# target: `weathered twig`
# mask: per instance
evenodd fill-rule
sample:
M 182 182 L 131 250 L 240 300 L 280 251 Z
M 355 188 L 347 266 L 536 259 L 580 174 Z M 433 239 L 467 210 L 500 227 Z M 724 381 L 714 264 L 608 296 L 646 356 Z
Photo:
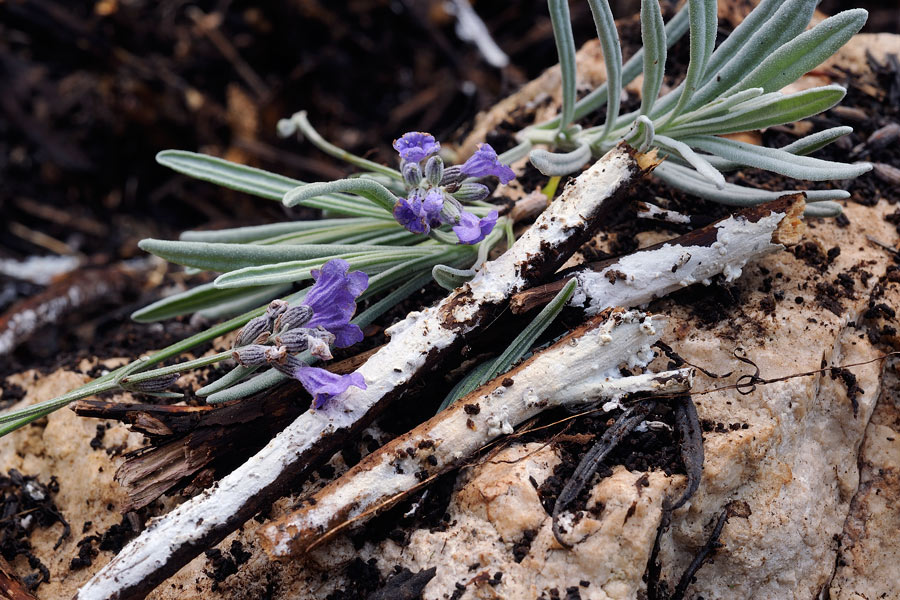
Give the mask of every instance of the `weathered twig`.
M 562 538 L 560 516 L 570 503 L 575 500 L 609 453 L 632 431 L 639 425 L 655 406 L 655 402 L 651 400 L 645 400 L 627 408 L 625 412 L 605 431 L 598 442 L 584 455 L 570 478 L 558 496 L 552 512 L 552 531 L 557 541 L 563 546 L 569 548 L 573 546 Z
M 792 194 L 768 203 L 746 209 L 732 216 L 679 237 L 620 258 L 589 264 L 560 280 L 515 294 L 511 302 L 513 313 L 525 312 L 552 299 L 571 277 L 577 277 L 582 293 L 573 297 L 572 304 L 585 306 L 588 314 L 594 314 L 610 306 L 637 306 L 697 282 L 706 282 L 721 272 L 730 281 L 740 276 L 741 270 L 748 262 L 799 241 L 803 230 L 801 217 L 805 204 L 803 194 Z
M 42 327 L 58 323 L 66 316 L 82 310 L 95 308 L 100 303 L 107 303 L 127 289 L 138 286 L 146 272 L 146 267 L 142 266 L 124 266 L 120 264 L 106 268 L 79 269 L 68 274 L 39 294 L 16 303 L 0 316 L 0 356 L 8 354 Z
M 496 437 L 513 432 L 513 427 L 550 407 L 613 400 L 630 393 L 673 394 L 690 387 L 692 369 L 625 377 L 618 376 L 617 367 L 621 364 L 646 364 L 653 356 L 649 346 L 658 338 L 663 319 L 635 311 L 617 310 L 605 312 L 570 333 L 553 345 L 461 399 L 428 421 L 372 453 L 345 475 L 318 492 L 305 507 L 260 530 L 263 546 L 274 555 L 283 556 L 292 552 L 302 552 L 328 532 L 352 519 L 357 523 L 372 515 L 374 508 L 382 509 L 396 502 L 423 480 L 455 467 Z
M 700 423 L 694 402 L 690 396 L 686 396 L 679 399 L 675 404 L 675 420 L 681 436 L 681 453 L 687 476 L 687 484 L 681 496 L 673 502 L 666 499 L 665 504 L 669 505 L 668 510 L 673 511 L 683 506 L 699 487 L 702 474 L 704 459 L 704 451 Z
M 218 542 L 296 481 L 297 477 L 329 456 L 350 436 L 368 424 L 383 409 L 406 390 L 412 382 L 458 350 L 470 334 L 489 322 L 504 308 L 511 295 L 540 281 L 554 271 L 621 205 L 632 182 L 657 164 L 654 156 L 638 154 L 622 143 L 579 176 L 504 255 L 484 265 L 476 276 L 437 305 L 419 313 L 413 313 L 390 329 L 391 341 L 357 370 L 367 381 L 367 390 L 352 388 L 334 399 L 325 409 L 302 414 L 249 461 L 218 482 L 216 486 L 185 503 L 152 524 L 81 588 L 76 597 L 80 600 L 140 598 L 208 546 Z

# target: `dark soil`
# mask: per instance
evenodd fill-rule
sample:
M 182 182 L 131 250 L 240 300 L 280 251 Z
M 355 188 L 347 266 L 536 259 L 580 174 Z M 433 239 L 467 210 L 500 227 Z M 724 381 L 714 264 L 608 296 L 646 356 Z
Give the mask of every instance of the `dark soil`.
M 42 583 L 50 580 L 50 573 L 44 564 L 33 553 L 29 539 L 33 531 L 38 528 L 46 528 L 58 523 L 63 526 L 56 548 L 70 535 L 70 527 L 54 503 L 53 498 L 60 488 L 54 477 L 46 484 L 40 482 L 36 477 L 23 475 L 13 468 L 6 476 L 0 476 L 0 501 L 3 505 L 0 509 L 0 555 L 12 564 L 19 557 L 24 558 L 31 571 L 25 574 L 19 573 L 23 582 L 27 588 L 33 590 Z

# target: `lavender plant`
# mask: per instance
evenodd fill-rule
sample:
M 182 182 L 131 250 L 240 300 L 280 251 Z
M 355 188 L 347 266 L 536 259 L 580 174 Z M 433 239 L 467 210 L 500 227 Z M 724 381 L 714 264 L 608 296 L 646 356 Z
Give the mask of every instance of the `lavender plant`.
M 215 280 L 150 304 L 132 315 L 137 322 L 152 322 L 190 314 L 226 321 L 152 355 L 137 360 L 59 398 L 0 415 L 0 436 L 78 399 L 116 389 L 175 399 L 181 395 L 167 391 L 184 371 L 233 359 L 236 365 L 227 375 L 195 392 L 212 404 L 242 398 L 266 389 L 287 378 L 297 379 L 310 392 L 317 408 L 351 385 L 365 389 L 366 383 L 358 373 L 338 376 L 310 364 L 332 358 L 330 347 L 346 348 L 363 339 L 361 329 L 433 279 L 446 283 L 448 276 L 468 278 L 503 236 L 512 236 L 510 224 L 486 201 L 490 189 L 474 178 L 496 177 L 505 185 L 515 174 L 486 143 L 462 165 L 444 167 L 439 144 L 429 133 L 409 132 L 393 142 L 399 156 L 400 171 L 345 152 L 322 139 L 302 111 L 279 123 L 279 133 L 286 136 L 300 132 L 325 152 L 365 169 L 358 177 L 311 184 L 211 157 L 182 151 L 164 151 L 156 158 L 161 164 L 194 177 L 292 206 L 305 205 L 339 217 L 214 231 L 187 231 L 176 241 L 143 239 L 140 248 L 189 269 L 219 273 Z M 166 367 L 149 368 L 240 327 L 233 349 Z M 354 318 L 356 301 L 383 296 Z M 312 279 L 313 285 L 292 291 Z
M 829 85 L 791 93 L 780 91 L 832 55 L 863 27 L 868 14 L 862 8 L 844 11 L 807 30 L 818 0 L 763 0 L 718 48 L 714 48 L 717 31 L 717 0 L 691 0 L 665 25 L 658 0 L 642 0 L 640 17 L 643 48 L 623 64 L 619 39 L 608 0 L 588 0 L 602 47 L 608 81 L 576 102 L 575 48 L 566 0 L 548 0 L 562 75 L 562 110 L 556 118 L 519 132 L 520 143 L 509 155 L 529 156 L 531 163 L 546 175 L 565 175 L 576 171 L 623 139 L 642 150 L 657 146 L 668 158 L 653 174 L 672 187 L 697 196 L 732 206 L 749 206 L 789 192 L 761 190 L 726 182 L 722 173 L 744 167 L 760 168 L 793 178 L 816 181 L 852 179 L 873 168 L 868 163 L 844 164 L 805 156 L 853 131 L 848 127 L 836 127 L 807 136 L 782 148 L 767 148 L 719 137 L 725 134 L 761 129 L 810 117 L 836 105 L 846 93 L 840 85 Z M 690 60 L 684 79 L 676 88 L 660 97 L 668 48 L 689 30 Z M 845 190 L 807 190 L 808 216 L 839 215 L 841 208 L 834 200 L 850 197 Z M 628 114 L 620 114 L 621 89 L 643 71 L 641 108 Z M 606 106 L 606 119 L 602 125 L 583 128 L 576 121 Z M 553 151 L 531 148 L 536 144 L 548 145 Z
M 366 382 L 352 375 L 339 378 L 309 365 L 330 357 L 330 345 L 348 346 L 365 326 L 433 279 L 451 289 L 468 278 L 504 235 L 513 241 L 511 222 L 486 201 L 490 192 L 482 179 L 495 176 L 504 185 L 515 176 L 508 164 L 525 156 L 546 175 L 571 174 L 624 139 L 642 151 L 655 146 L 670 158 L 653 172 L 670 186 L 708 199 L 739 206 L 755 204 L 784 194 L 726 183 L 722 173 L 747 165 L 806 180 L 848 179 L 870 170 L 870 164 L 842 164 L 805 156 L 851 131 L 841 126 L 810 135 L 780 149 L 757 147 L 717 136 L 786 123 L 814 115 L 838 103 L 846 92 L 836 84 L 788 94 L 778 91 L 826 59 L 864 25 L 866 11 L 850 9 L 806 30 L 817 0 L 764 0 L 718 48 L 713 49 L 717 29 L 716 0 L 692 0 L 665 25 L 657 0 L 641 0 L 641 28 L 644 47 L 623 64 L 619 39 L 607 0 L 589 0 L 604 54 L 609 81 L 576 101 L 575 50 L 566 0 L 548 0 L 562 72 L 562 110 L 557 117 L 519 132 L 519 144 L 500 156 L 486 143 L 461 165 L 444 166 L 439 142 L 427 133 L 410 132 L 395 140 L 399 170 L 354 155 L 323 140 L 302 111 L 278 123 L 281 136 L 302 135 L 320 149 L 363 170 L 355 176 L 335 181 L 310 183 L 188 151 L 164 151 L 156 158 L 161 164 L 186 175 L 263 198 L 322 210 L 325 218 L 215 231 L 187 231 L 176 241 L 146 239 L 139 244 L 144 250 L 190 269 L 217 273 L 215 280 L 151 304 L 132 315 L 140 323 L 193 314 L 223 322 L 152 355 L 137 360 L 59 398 L 0 415 L 0 436 L 80 398 L 116 389 L 173 397 L 167 390 L 183 371 L 233 359 L 238 363 L 227 375 L 195 392 L 212 403 L 238 399 L 262 391 L 288 377 L 300 380 L 320 406 L 347 386 L 366 386 Z M 660 98 L 667 48 L 690 30 L 690 62 L 683 83 Z M 234 349 L 164 367 L 150 368 L 243 326 Z M 849 197 L 844 190 L 808 190 L 808 215 L 836 215 L 841 209 L 833 200 Z M 642 106 L 636 112 L 620 115 L 621 88 L 643 72 Z M 339 323 L 323 320 L 324 297 L 343 301 Z M 600 126 L 583 128 L 576 122 L 606 105 L 606 121 Z M 381 297 L 355 318 L 347 298 L 354 301 Z

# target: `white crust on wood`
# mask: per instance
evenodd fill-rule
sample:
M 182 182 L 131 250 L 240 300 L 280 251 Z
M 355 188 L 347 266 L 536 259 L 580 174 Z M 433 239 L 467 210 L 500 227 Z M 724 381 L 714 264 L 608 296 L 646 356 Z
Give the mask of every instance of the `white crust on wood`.
M 690 389 L 691 369 L 626 377 L 620 375 L 619 366 L 644 367 L 654 356 L 650 347 L 658 338 L 666 320 L 636 311 L 614 311 L 606 318 L 598 318 L 585 329 L 567 337 L 530 359 L 520 367 L 483 386 L 430 420 L 378 450 L 340 479 L 332 483 L 314 496 L 315 502 L 260 530 L 263 546 L 275 556 L 286 556 L 295 551 L 302 551 L 318 537 L 339 524 L 358 517 L 412 488 L 425 478 L 457 464 L 500 435 L 512 433 L 514 427 L 550 407 L 603 401 L 615 403 L 628 394 L 642 392 L 659 394 L 682 393 Z
M 721 273 L 728 282 L 739 278 L 746 263 L 785 247 L 777 241 L 780 224 L 792 213 L 774 211 L 754 222 L 741 216 L 732 216 L 716 224 L 716 239 L 712 243 L 700 245 L 665 244 L 658 248 L 627 255 L 601 271 L 585 270 L 577 273 L 578 289 L 569 303 L 578 306 L 586 306 L 586 314 L 593 315 L 610 306 L 638 306 L 698 282 L 708 285 L 712 277 Z

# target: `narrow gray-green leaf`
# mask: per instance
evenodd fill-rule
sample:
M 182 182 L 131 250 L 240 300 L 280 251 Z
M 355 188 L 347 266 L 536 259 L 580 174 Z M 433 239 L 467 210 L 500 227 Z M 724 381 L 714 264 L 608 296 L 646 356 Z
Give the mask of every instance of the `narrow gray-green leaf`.
M 372 179 L 345 179 L 327 182 L 317 182 L 297 187 L 284 194 L 283 203 L 287 206 L 295 206 L 299 204 L 309 205 L 307 202 L 319 196 L 326 196 L 333 193 L 351 193 L 364 197 L 385 211 L 390 215 L 398 199 L 387 188 Z
M 291 284 L 274 285 L 257 288 L 235 288 L 245 290 L 245 293 L 230 300 L 224 301 L 196 311 L 198 316 L 211 321 L 217 321 L 241 314 L 258 307 L 267 305 L 270 301 L 278 298 L 291 289 Z
M 551 302 L 547 304 L 533 320 L 521 331 L 500 356 L 493 360 L 484 362 L 468 373 L 450 392 L 445 398 L 438 410 L 442 410 L 460 398 L 473 391 L 488 381 L 506 372 L 522 359 L 538 339 L 556 318 L 571 298 L 577 285 L 577 281 L 573 277 L 558 293 Z
M 454 290 L 472 279 L 477 272 L 473 269 L 458 269 L 441 264 L 437 264 L 432 269 L 432 278 L 442 287 L 447 290 Z
M 301 281 L 311 279 L 311 271 L 321 267 L 323 262 L 320 258 L 310 260 L 292 261 L 254 267 L 248 267 L 232 271 L 219 276 L 214 283 L 219 288 L 249 287 Z M 433 250 L 399 247 L 389 252 L 358 252 L 341 254 L 334 257 L 346 260 L 352 268 L 362 270 L 369 274 L 378 273 L 393 266 L 424 254 L 430 254 Z
M 667 122 L 681 114 L 693 95 L 702 83 L 707 63 L 712 53 L 715 39 L 717 16 L 716 0 L 688 0 L 690 19 L 690 56 L 681 94 L 674 108 L 667 118 Z M 710 31 L 712 35 L 710 40 Z
M 574 118 L 576 121 L 593 112 L 606 104 L 608 97 L 608 83 L 603 83 L 585 96 L 576 102 Z M 666 25 L 665 29 L 668 49 L 689 31 L 689 10 L 685 4 Z M 622 86 L 626 85 L 635 79 L 642 72 L 644 51 L 642 47 L 625 63 L 622 69 Z M 558 116 L 536 126 L 541 129 L 551 129 L 558 126 L 561 118 Z M 634 113 L 626 120 L 631 121 L 636 117 L 638 113 Z M 625 118 L 621 116 L 620 121 Z
M 791 190 L 771 191 L 763 190 L 727 183 L 723 189 L 719 189 L 692 169 L 669 162 L 665 162 L 657 167 L 652 174 L 657 177 L 673 188 L 710 200 L 731 206 L 751 206 L 779 198 L 784 195 L 801 191 L 807 195 L 807 202 L 819 202 L 827 200 L 837 200 L 849 198 L 850 194 L 843 190 Z
M 763 147 L 714 136 L 696 136 L 682 139 L 684 143 L 738 164 L 767 170 L 794 178 L 817 181 L 843 179 L 851 179 L 871 170 L 872 165 L 868 163 L 847 164 L 796 155 L 780 149 Z
M 243 297 L 247 294 L 247 290 L 237 289 L 219 290 L 211 283 L 196 286 L 188 290 L 162 299 L 152 303 L 138 310 L 131 315 L 132 319 L 140 323 L 146 323 L 164 320 L 178 316 L 192 313 Z
M 576 96 L 576 50 L 569 11 L 568 0 L 548 0 L 548 7 L 561 70 L 562 90 L 562 112 L 558 130 L 563 131 L 573 121 Z
M 647 152 L 654 142 L 655 134 L 653 122 L 646 115 L 641 115 L 635 121 L 630 132 L 625 137 L 626 141 L 640 152 Z
M 706 134 L 717 135 L 759 129 L 800 120 L 827 110 L 840 102 L 846 92 L 843 88 L 837 85 L 828 85 L 786 95 L 773 93 L 735 106 L 728 114 L 716 117 L 678 125 L 666 131 L 670 137 L 681 138 L 691 135 Z
M 608 0 L 588 0 L 604 56 L 604 61 L 607 73 L 608 103 L 606 121 L 603 131 L 603 138 L 610 132 L 619 115 L 622 85 L 622 56 L 619 38 L 614 19 Z
M 655 143 L 667 152 L 676 154 L 690 164 L 702 176 L 720 190 L 724 188 L 726 183 L 723 175 L 717 170 L 704 158 L 693 151 L 687 144 L 662 135 L 655 135 Z
M 641 22 L 641 34 L 643 45 L 643 67 L 644 79 L 642 85 L 642 93 L 640 115 L 649 115 L 657 98 L 664 76 L 667 54 L 666 31 L 658 0 L 641 0 L 640 18 Z
M 823 21 L 810 30 L 799 35 L 770 54 L 748 74 L 733 87 L 732 92 L 754 87 L 761 87 L 768 92 L 780 90 L 817 66 L 831 56 L 862 28 L 867 18 L 867 12 L 862 9 L 853 9 L 839 13 Z
M 215 393 L 233 386 L 244 380 L 256 371 L 259 367 L 246 367 L 239 364 L 226 374 L 215 381 L 207 385 L 196 390 L 195 395 L 201 397 L 206 397 Z
M 805 155 L 815 151 L 831 143 L 844 136 L 849 134 L 853 131 L 852 127 L 843 126 L 831 128 L 801 138 L 781 148 L 783 151 L 798 155 Z
M 804 212 L 804 217 L 835 217 L 839 215 L 843 212 L 843 207 L 838 203 L 830 201 L 820 201 L 806 206 Z
M 312 231 L 335 226 L 345 226 L 361 224 L 378 224 L 383 222 L 367 218 L 348 218 L 344 219 L 330 219 L 280 222 L 262 225 L 216 230 L 191 230 L 183 232 L 178 239 L 185 241 L 212 242 L 231 243 L 246 243 L 303 232 Z
M 555 153 L 540 149 L 533 150 L 528 157 L 533 166 L 538 169 L 541 173 L 547 176 L 567 175 L 581 169 L 591 158 L 591 152 L 590 147 L 586 144 L 582 144 L 578 148 L 567 153 Z
M 205 181 L 272 200 L 280 200 L 286 192 L 298 186 L 303 185 L 302 181 L 286 177 L 263 170 L 235 163 L 222 159 L 198 153 L 176 150 L 166 150 L 158 153 L 156 157 L 157 162 L 180 173 Z
M 715 72 L 708 72 L 707 82 L 696 92 L 688 103 L 687 110 L 697 108 L 718 97 L 733 87 L 777 49 L 804 31 L 814 12 L 818 0 L 787 0 L 766 23 L 764 27 L 759 28 L 746 43 L 741 45 L 724 65 Z M 740 90 L 758 86 L 746 86 L 742 84 Z M 728 38 L 729 42 L 734 34 Z
M 295 245 L 291 244 L 273 245 L 245 244 L 160 240 L 150 238 L 142 240 L 138 244 L 140 248 L 173 263 L 210 271 L 225 272 L 253 266 L 261 266 L 284 262 L 328 258 L 343 254 L 361 252 L 390 252 L 394 247 L 371 245 L 311 244 Z

